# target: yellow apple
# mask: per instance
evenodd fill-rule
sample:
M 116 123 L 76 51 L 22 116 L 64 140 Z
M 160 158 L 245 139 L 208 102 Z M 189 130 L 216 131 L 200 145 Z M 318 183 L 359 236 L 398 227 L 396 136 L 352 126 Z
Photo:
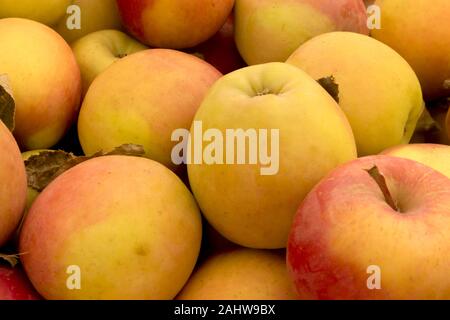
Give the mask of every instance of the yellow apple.
M 285 247 L 293 215 L 304 197 L 321 178 L 337 166 L 356 157 L 355 141 L 347 120 L 336 102 L 317 82 L 299 69 L 284 63 L 270 63 L 241 69 L 224 76 L 213 85 L 197 112 L 191 129 L 193 156 L 187 158 L 190 185 L 205 217 L 214 228 L 231 241 L 247 247 L 272 249 Z M 214 149 L 215 156 L 209 156 L 208 151 L 215 145 L 220 146 Z M 205 139 L 199 132 L 200 125 L 203 129 Z M 204 148 L 203 154 L 196 151 Z M 221 149 L 219 141 L 226 147 Z
M 410 144 L 408 145 L 402 145 L 393 147 L 383 151 L 382 154 L 404 158 L 416 161 L 426 165 L 440 172 L 450 178 L 450 146 L 446 145 L 434 144 Z
M 77 5 L 80 9 L 81 16 L 80 17 L 80 28 L 70 29 L 68 28 L 67 23 L 72 17 L 73 13 L 67 13 L 54 28 L 57 32 L 61 34 L 68 43 L 71 43 L 80 38 L 90 33 L 101 30 L 112 29 L 121 29 L 121 21 L 117 6 L 116 0 L 72 0 L 72 5 Z
M 80 39 L 73 43 L 72 48 L 80 68 L 82 81 L 82 91 L 84 96 L 92 82 L 97 76 L 113 63 L 128 55 L 144 50 L 149 48 L 125 34 L 116 30 L 103 30 L 88 34 Z
M 193 274 L 186 285 L 177 297 L 180 300 L 291 300 L 297 298 L 293 285 L 289 277 L 287 272 L 284 252 L 256 250 L 254 249 L 235 249 L 230 251 L 214 255 L 208 258 Z
M 334 32 L 315 37 L 298 48 L 290 57 L 287 62 L 300 68 L 316 79 L 329 76 L 333 76 L 339 87 L 340 106 L 347 116 L 354 132 L 359 155 L 365 155 L 376 154 L 389 147 L 400 144 L 409 142 L 424 108 L 420 84 L 413 70 L 403 58 L 393 50 L 379 41 L 363 35 L 347 32 Z
M 83 102 L 78 121 L 78 133 L 83 150 L 88 156 L 100 150 L 109 151 L 120 145 L 128 143 L 140 144 L 144 147 L 147 156 L 173 169 L 177 167 L 172 161 L 171 154 L 175 142 L 171 141 L 172 132 L 179 128 L 189 128 L 195 113 L 209 88 L 221 75 L 216 69 L 204 61 L 186 53 L 168 49 L 150 49 L 133 54 L 114 63 L 96 78 L 90 87 Z
M 381 28 L 372 31 L 372 36 L 390 46 L 406 59 L 416 72 L 422 84 L 424 95 L 428 99 L 450 96 L 450 0 L 417 0 L 413 1 L 407 0 L 377 0 L 374 4 L 379 6 L 381 11 Z
M 64 15 L 72 0 L 38 0 L 40 1 L 32 0 L 0 0 L 0 19 L 13 17 L 31 19 L 45 24 L 51 26 L 58 22 Z
M 56 178 L 36 199 L 24 223 L 20 238 L 20 252 L 27 252 L 20 258 L 32 283 L 45 299 L 173 299 L 187 281 L 195 265 L 199 252 L 202 235 L 201 216 L 195 201 L 187 188 L 175 174 L 157 162 L 144 158 L 124 156 L 107 156 L 92 159 L 75 166 Z
M 19 223 L 22 216 L 25 205 L 26 198 L 27 182 L 24 164 L 20 156 L 20 150 L 11 133 L 0 119 L 0 246 L 4 245 L 7 240 L 9 240 Z
M 236 0 L 235 13 L 235 22 L 236 26 L 235 37 L 238 48 L 245 61 L 250 65 L 277 61 L 283 62 L 303 43 L 311 38 L 320 34 L 335 31 L 350 31 L 368 34 L 366 23 L 367 19 L 366 10 L 361 0 L 342 0 L 338 1 L 332 0 Z
M 7 74 L 10 80 L 11 86 L 16 103 L 16 123 L 14 134 L 20 146 L 26 150 L 47 148 L 57 143 L 75 119 L 79 106 L 81 87 L 80 71 L 73 53 L 71 49 L 63 39 L 52 29 L 40 23 L 26 19 L 12 18 L 0 19 L 0 74 Z

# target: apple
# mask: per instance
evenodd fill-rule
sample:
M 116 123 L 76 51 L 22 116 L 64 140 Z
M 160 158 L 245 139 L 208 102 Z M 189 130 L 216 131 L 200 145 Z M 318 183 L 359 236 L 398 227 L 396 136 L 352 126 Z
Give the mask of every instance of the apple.
M 211 37 L 222 27 L 233 8 L 234 0 L 198 0 L 194 1 L 190 0 L 117 0 L 117 2 L 122 19 L 123 24 L 130 33 L 142 42 L 150 46 L 174 49 L 180 49 L 193 47 L 205 41 Z
M 215 68 L 202 60 L 189 54 L 169 49 L 151 49 L 133 54 L 118 61 L 113 64 L 96 78 L 90 87 L 82 105 L 78 122 L 78 130 L 80 142 L 85 153 L 90 156 L 100 150 L 109 151 L 122 144 L 131 143 L 143 145 L 147 156 L 173 169 L 178 167 L 172 162 L 171 153 L 175 142 L 171 141 L 172 132 L 179 128 L 189 128 L 196 111 L 200 105 L 207 91 L 221 75 Z
M 29 281 L 21 268 L 17 267 L 13 268 L 0 265 L 0 300 L 39 300 L 41 299 Z
M 64 15 L 69 5 L 71 4 L 72 0 L 38 0 L 40 1 L 32 0 L 0 0 L 0 19 L 13 17 L 30 19 L 51 26 L 57 23 Z
M 222 252 L 209 257 L 194 273 L 186 285 L 177 297 L 180 300 L 292 300 L 297 298 L 294 288 L 286 270 L 285 257 L 284 252 L 256 250 L 254 249 L 234 249 L 234 250 Z
M 340 106 L 345 113 L 352 127 L 360 156 L 376 154 L 389 147 L 409 142 L 424 108 L 420 84 L 413 70 L 404 59 L 393 50 L 379 41 L 363 35 L 347 32 L 333 32 L 315 37 L 298 48 L 289 58 L 286 62 L 300 68 L 316 79 L 332 75 L 339 87 Z
M 20 146 L 27 150 L 48 148 L 57 143 L 71 125 L 78 111 L 81 87 L 80 72 L 75 58 L 70 47 L 55 31 L 44 25 L 30 20 L 15 18 L 0 19 L 0 73 L 8 75 L 16 102 L 16 123 L 14 134 Z
M 420 144 L 412 144 L 396 146 L 383 151 L 382 154 L 387 155 L 404 158 L 416 161 L 428 166 L 440 172 L 446 176 L 450 178 L 450 146 L 446 145 L 426 143 Z
M 390 46 L 406 59 L 416 72 L 420 80 L 426 99 L 433 99 L 450 96 L 450 21 L 449 17 L 450 7 L 450 0 L 436 0 L 431 3 L 427 0 L 417 0 L 412 3 L 408 0 L 378 0 L 374 3 L 381 8 L 381 28 L 372 31 L 372 36 Z
M 91 159 L 70 169 L 51 182 L 36 199 L 24 223 L 20 238 L 20 252 L 27 252 L 21 258 L 25 270 L 36 289 L 45 299 L 172 299 L 183 287 L 194 267 L 199 252 L 202 234 L 201 216 L 195 201 L 189 191 L 176 175 L 157 162 L 144 158 L 125 156 L 105 156 Z
M 366 9 L 362 0 L 275 0 L 236 0 L 235 14 L 236 24 L 236 30 L 235 34 L 237 46 L 244 60 L 250 65 L 277 61 L 284 62 L 301 44 L 317 35 L 334 31 L 350 31 L 368 34 Z
M 20 221 L 25 206 L 27 187 L 27 182 L 24 164 L 21 157 L 19 148 L 11 133 L 1 120 L 0 121 L 0 207 L 0 247 L 9 240 Z
M 117 5 L 116 0 L 72 0 L 71 3 L 79 7 L 81 15 L 80 18 L 80 28 L 70 29 L 68 28 L 67 23 L 73 15 L 71 12 L 67 13 L 54 28 L 69 44 L 80 38 L 90 33 L 101 30 L 112 29 L 121 30 L 121 21 Z
M 356 149 L 353 134 L 345 116 L 331 96 L 313 79 L 299 69 L 284 63 L 270 63 L 241 69 L 224 76 L 213 85 L 196 114 L 191 129 L 191 141 L 188 145 L 187 163 L 190 186 L 208 222 L 227 239 L 245 247 L 271 249 L 285 247 L 293 216 L 302 199 L 322 177 L 338 165 L 356 158 Z M 213 146 L 215 155 L 207 153 Z M 204 136 L 198 131 L 201 126 Z M 219 140 L 226 149 L 220 147 Z
M 84 96 L 93 80 L 110 65 L 115 62 L 128 55 L 144 50 L 149 48 L 125 34 L 116 30 L 103 30 L 88 34 L 75 42 L 72 47 L 74 53 L 81 70 L 82 86 L 83 97 Z
M 211 38 L 207 41 L 190 50 L 198 55 L 206 61 L 211 64 L 224 74 L 226 74 L 246 66 L 246 65 L 239 53 L 236 46 L 234 38 L 234 16 L 230 15 L 225 23 L 219 31 Z
M 336 169 L 315 186 L 298 209 L 289 238 L 287 257 L 288 268 L 300 296 L 313 299 L 450 299 L 450 281 L 448 277 L 448 267 L 450 260 L 450 180 L 442 174 L 416 161 L 384 155 L 359 158 Z

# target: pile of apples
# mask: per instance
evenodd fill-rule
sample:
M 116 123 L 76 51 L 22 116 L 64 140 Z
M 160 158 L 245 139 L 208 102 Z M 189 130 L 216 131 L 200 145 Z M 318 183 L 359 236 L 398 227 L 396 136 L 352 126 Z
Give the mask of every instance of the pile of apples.
M 450 0 L 211 0 L 0 0 L 0 299 L 450 299 L 450 114 Z M 378 28 L 370 28 L 371 13 L 380 19 Z

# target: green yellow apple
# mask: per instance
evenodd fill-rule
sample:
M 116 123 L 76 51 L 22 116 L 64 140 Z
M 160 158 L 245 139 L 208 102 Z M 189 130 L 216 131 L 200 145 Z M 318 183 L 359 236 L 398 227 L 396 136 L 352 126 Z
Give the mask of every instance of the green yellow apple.
M 416 72 L 420 80 L 426 99 L 433 99 L 450 96 L 450 21 L 449 17 L 450 7 L 450 0 L 435 0 L 431 2 L 427 0 L 416 0 L 412 2 L 408 0 L 378 0 L 374 3 L 381 8 L 381 28 L 372 31 L 372 36 L 390 46 L 406 59 Z
M 130 33 L 142 42 L 150 46 L 163 48 L 180 49 L 193 47 L 207 40 L 211 37 L 222 27 L 233 8 L 234 0 L 198 0 L 194 1 L 190 0 L 117 0 L 117 2 L 122 19 L 123 24 Z
M 82 83 L 82 91 L 84 96 L 93 80 L 111 64 L 130 54 L 147 49 L 147 47 L 124 33 L 116 30 L 103 30 L 88 34 L 80 39 L 73 43 L 72 48 L 80 68 Z
M 285 247 L 293 216 L 303 198 L 321 178 L 335 167 L 356 157 L 355 141 L 348 121 L 336 102 L 317 82 L 299 69 L 284 63 L 270 63 L 240 69 L 224 76 L 213 85 L 196 114 L 191 130 L 191 141 L 188 145 L 187 163 L 190 186 L 208 222 L 227 239 L 246 247 L 269 249 Z M 208 152 L 214 146 L 215 155 L 210 156 Z M 204 134 L 203 139 L 198 129 L 201 125 Z M 199 153 L 199 149 L 204 149 L 203 154 Z M 219 140 L 225 147 L 221 148 Z
M 287 259 L 289 272 L 301 297 L 312 299 L 450 299 L 450 279 L 447 274 L 450 261 L 450 180 L 442 174 L 424 165 L 414 161 L 385 155 L 378 155 L 358 159 L 339 167 L 326 177 L 311 191 L 298 210 L 289 239 Z M 378 169 L 378 175 L 374 176 L 368 173 L 375 165 Z
M 11 133 L 0 119 L 0 208 L 0 246 L 4 245 L 7 240 L 9 240 L 19 223 L 22 216 L 25 205 L 27 188 L 27 182 L 24 164 L 21 157 L 19 148 Z
M 235 249 L 210 256 L 204 263 L 203 262 L 193 274 L 183 289 L 177 297 L 180 300 L 292 300 L 297 298 L 293 285 L 289 277 L 287 272 L 284 252 L 258 250 L 252 249 Z
M 38 0 L 40 1 L 32 0 L 0 0 L 0 18 L 10 18 L 12 17 L 29 19 L 52 26 L 58 22 L 64 15 L 72 0 Z M 90 2 L 94 2 L 98 0 L 92 1 Z
M 393 50 L 379 41 L 363 35 L 347 32 L 333 32 L 315 37 L 298 48 L 289 58 L 287 62 L 300 68 L 316 79 L 329 76 L 333 76 L 339 87 L 340 106 L 345 113 L 352 127 L 356 141 L 359 155 L 366 155 L 377 154 L 388 147 L 409 142 L 424 108 L 420 84 L 413 70 L 403 58 Z
M 438 144 L 423 143 L 421 144 L 415 144 L 401 145 L 393 147 L 383 151 L 382 154 L 387 155 L 404 158 L 416 161 L 432 168 L 450 178 L 450 146 Z
M 200 105 L 207 91 L 221 75 L 216 69 L 204 61 L 190 54 L 168 49 L 151 49 L 133 54 L 114 63 L 96 78 L 90 87 L 83 102 L 78 121 L 78 133 L 83 150 L 88 156 L 100 150 L 109 151 L 120 145 L 127 143 L 141 144 L 149 157 L 173 169 L 177 167 L 172 161 L 171 155 L 172 149 L 175 144 L 171 139 L 173 131 L 180 128 L 189 128 L 196 111 Z
M 20 252 L 27 252 L 20 258 L 31 281 L 40 294 L 47 299 L 172 299 L 182 288 L 188 279 L 195 265 L 199 252 L 202 234 L 201 216 L 195 201 L 188 189 L 174 173 L 157 162 L 144 158 L 124 156 L 107 156 L 92 159 L 75 166 L 56 178 L 36 199 L 24 223 L 20 238 Z
M 236 26 L 235 37 L 238 48 L 245 61 L 250 65 L 271 62 L 284 62 L 301 44 L 317 35 L 334 31 L 350 31 L 368 34 L 366 9 L 362 0 L 343 0 L 339 1 L 331 0 L 236 0 L 235 15 Z
M 44 25 L 34 21 L 16 18 L 0 19 L 0 74 L 8 74 L 16 104 L 16 123 L 14 134 L 20 146 L 27 150 L 47 148 L 57 143 L 75 119 L 79 106 L 81 87 L 80 72 L 74 55 L 71 49 L 67 44 L 55 31 Z
M 74 12 L 67 13 L 54 28 L 57 32 L 61 34 L 68 43 L 71 43 L 80 38 L 90 33 L 101 30 L 112 29 L 121 30 L 121 22 L 116 0 L 72 0 L 71 3 L 79 7 L 80 13 L 80 28 L 68 28 L 67 22 L 70 22 Z

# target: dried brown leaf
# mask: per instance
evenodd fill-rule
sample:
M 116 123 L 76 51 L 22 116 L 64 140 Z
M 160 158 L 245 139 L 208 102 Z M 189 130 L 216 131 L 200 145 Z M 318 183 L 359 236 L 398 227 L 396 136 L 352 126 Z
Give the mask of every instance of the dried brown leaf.
M 339 86 L 336 82 L 334 76 L 328 76 L 330 77 L 325 77 L 318 80 L 317 81 L 333 98 L 338 104 L 339 102 Z
M 3 74 L 4 75 L 0 75 L 0 120 L 12 131 L 14 130 L 15 116 L 15 103 L 10 85 L 8 76 Z

